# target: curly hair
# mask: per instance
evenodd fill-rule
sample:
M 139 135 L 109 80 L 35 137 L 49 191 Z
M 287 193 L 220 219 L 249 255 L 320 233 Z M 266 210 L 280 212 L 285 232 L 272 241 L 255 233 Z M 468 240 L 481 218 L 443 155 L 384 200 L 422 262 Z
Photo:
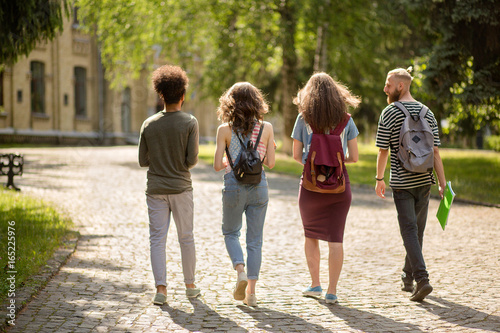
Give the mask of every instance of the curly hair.
M 260 90 L 248 82 L 239 82 L 235 84 L 222 95 L 219 100 L 220 104 L 217 110 L 218 119 L 228 123 L 235 133 L 241 132 L 244 136 L 250 133 L 256 120 L 262 120 L 264 114 L 268 113 L 268 106 Z
M 311 77 L 307 83 L 298 93 L 296 98 L 294 98 L 294 104 L 298 105 L 298 110 L 303 116 L 305 121 L 316 131 L 323 133 L 327 132 L 334 128 L 345 118 L 347 111 L 347 106 L 357 107 L 361 101 L 360 98 L 352 94 L 346 86 L 336 81 L 329 75 L 325 73 L 316 73 Z
M 187 90 L 189 82 L 186 72 L 181 68 L 177 66 L 165 65 L 155 70 L 152 75 L 152 80 L 154 89 L 160 96 L 164 100 L 165 104 L 174 104 L 179 102 Z

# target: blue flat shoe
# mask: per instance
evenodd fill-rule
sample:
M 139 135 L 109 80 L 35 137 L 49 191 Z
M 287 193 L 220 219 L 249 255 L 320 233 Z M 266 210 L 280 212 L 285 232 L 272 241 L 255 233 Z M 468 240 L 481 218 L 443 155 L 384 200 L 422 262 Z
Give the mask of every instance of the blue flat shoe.
M 332 294 L 326 294 L 325 297 L 325 302 L 329 304 L 331 304 L 338 303 L 338 299 L 336 295 Z
M 321 286 L 318 286 L 313 288 L 309 286 L 308 288 L 304 289 L 302 293 L 304 297 L 305 296 L 321 296 L 322 294 L 322 290 Z

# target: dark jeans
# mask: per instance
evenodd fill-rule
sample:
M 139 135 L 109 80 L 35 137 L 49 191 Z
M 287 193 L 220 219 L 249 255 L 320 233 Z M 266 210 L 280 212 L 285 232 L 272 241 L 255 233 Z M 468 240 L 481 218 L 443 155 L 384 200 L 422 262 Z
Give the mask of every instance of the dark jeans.
M 414 280 L 418 282 L 423 279 L 428 279 L 428 274 L 422 252 L 423 236 L 426 224 L 431 185 L 407 189 L 393 189 L 393 196 L 397 211 L 400 231 L 406 251 L 405 264 L 403 270 L 406 276 L 405 280 L 410 281 Z

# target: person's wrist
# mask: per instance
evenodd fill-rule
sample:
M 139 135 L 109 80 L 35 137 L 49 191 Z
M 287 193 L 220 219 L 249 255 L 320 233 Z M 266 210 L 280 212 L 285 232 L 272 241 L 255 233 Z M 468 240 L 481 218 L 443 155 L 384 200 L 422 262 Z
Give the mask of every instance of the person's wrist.
M 384 177 L 378 178 L 380 177 L 375 176 L 376 181 L 383 181 L 384 179 Z

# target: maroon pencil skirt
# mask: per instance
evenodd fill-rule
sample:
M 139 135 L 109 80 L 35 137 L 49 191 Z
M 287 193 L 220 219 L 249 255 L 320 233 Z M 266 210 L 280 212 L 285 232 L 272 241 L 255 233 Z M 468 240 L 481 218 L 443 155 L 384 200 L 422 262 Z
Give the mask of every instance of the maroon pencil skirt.
M 300 212 L 305 233 L 305 237 L 332 242 L 343 243 L 344 230 L 347 216 L 351 203 L 352 196 L 351 193 L 350 183 L 346 181 L 346 187 L 344 192 L 339 194 L 326 194 L 310 191 L 300 186 L 298 198 Z

